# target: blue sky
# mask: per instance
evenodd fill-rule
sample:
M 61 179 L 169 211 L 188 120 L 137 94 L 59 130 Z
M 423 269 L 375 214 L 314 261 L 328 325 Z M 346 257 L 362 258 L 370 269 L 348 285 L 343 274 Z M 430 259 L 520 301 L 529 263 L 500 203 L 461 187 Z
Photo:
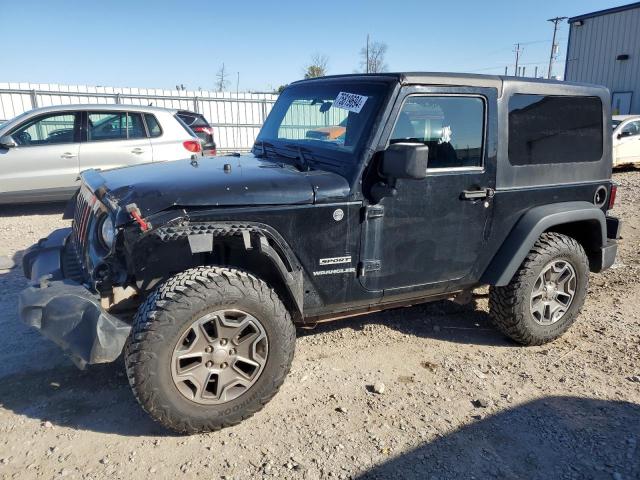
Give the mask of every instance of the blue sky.
M 546 72 L 553 26 L 545 20 L 557 16 L 572 16 L 624 4 L 619 1 L 591 0 L 483 1 L 473 0 L 451 1 L 351 1 L 347 0 L 297 1 L 154 1 L 0 0 L 2 15 L 0 42 L 3 46 L 0 81 L 171 88 L 180 83 L 191 89 L 212 89 L 222 62 L 234 77 L 230 85 L 235 89 L 236 72 L 240 73 L 240 90 L 264 91 L 300 78 L 312 54 L 317 52 L 329 56 L 329 73 L 353 73 L 359 66 L 359 54 L 367 35 L 388 45 L 386 60 L 390 71 L 412 70 L 502 73 L 508 64 L 512 75 L 515 43 L 523 43 L 521 62 L 532 75 L 536 64 Z M 569 26 L 563 21 L 559 34 L 560 57 L 554 72 L 562 74 Z

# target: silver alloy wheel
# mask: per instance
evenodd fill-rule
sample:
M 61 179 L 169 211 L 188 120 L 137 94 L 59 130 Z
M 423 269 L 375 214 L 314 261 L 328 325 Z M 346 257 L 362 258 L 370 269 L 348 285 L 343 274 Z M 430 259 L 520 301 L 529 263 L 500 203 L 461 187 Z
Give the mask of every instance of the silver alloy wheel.
M 212 312 L 197 319 L 186 329 L 174 349 L 171 368 L 173 381 L 179 392 L 188 399 L 199 404 L 221 404 L 232 400 L 243 394 L 257 381 L 265 366 L 268 354 L 268 339 L 263 326 L 257 318 L 243 311 L 230 309 Z
M 574 298 L 577 284 L 577 276 L 574 268 L 568 261 L 562 260 L 553 260 L 544 267 L 533 287 L 531 295 L 530 306 L 530 311 L 535 321 L 541 325 L 548 326 L 554 324 L 562 318 L 569 308 Z

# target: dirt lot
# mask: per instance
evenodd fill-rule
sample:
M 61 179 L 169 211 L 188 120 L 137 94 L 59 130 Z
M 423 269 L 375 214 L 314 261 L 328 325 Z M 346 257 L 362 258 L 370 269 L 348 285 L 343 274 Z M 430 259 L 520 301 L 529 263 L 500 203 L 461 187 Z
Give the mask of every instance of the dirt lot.
M 184 437 L 167 432 L 147 418 L 136 404 L 119 363 L 79 371 L 53 345 L 17 322 L 17 293 L 26 285 L 18 268 L 0 271 L 0 477 L 5 478 L 300 478 L 417 478 L 440 479 L 485 478 L 640 479 L 640 169 L 614 174 L 621 186 L 615 213 L 625 221 L 618 264 L 604 275 L 593 275 L 588 299 L 579 321 L 564 337 L 546 347 L 519 348 L 490 327 L 486 298 L 479 298 L 474 306 L 461 307 L 447 301 L 324 325 L 313 331 L 300 331 L 292 372 L 278 395 L 262 412 L 240 425 L 217 433 Z M 65 222 L 59 218 L 63 206 L 0 209 L 0 255 L 20 259 L 20 251 Z M 373 393 L 371 385 L 384 382 L 384 393 Z

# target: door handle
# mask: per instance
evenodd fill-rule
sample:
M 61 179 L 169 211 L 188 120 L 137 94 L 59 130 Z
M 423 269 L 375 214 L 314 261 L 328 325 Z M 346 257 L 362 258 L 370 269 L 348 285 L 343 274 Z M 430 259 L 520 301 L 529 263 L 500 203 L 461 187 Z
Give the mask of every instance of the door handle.
M 69 152 L 64 152 L 60 157 L 60 158 L 67 159 L 75 158 L 77 155 L 74 154 Z
M 463 190 L 461 193 L 461 199 L 466 200 L 479 200 L 484 199 L 491 198 L 495 195 L 495 191 L 491 188 L 483 188 L 476 190 Z
M 137 154 L 141 154 L 145 152 L 144 151 L 142 148 L 135 148 L 131 150 L 131 153 Z

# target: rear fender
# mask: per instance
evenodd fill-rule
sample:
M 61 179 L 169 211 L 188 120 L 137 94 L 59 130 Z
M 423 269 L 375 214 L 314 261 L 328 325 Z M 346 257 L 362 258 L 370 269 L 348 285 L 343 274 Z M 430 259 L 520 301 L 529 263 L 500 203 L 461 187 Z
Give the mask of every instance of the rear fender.
M 564 234 L 571 235 L 564 226 L 589 224 L 591 229 L 596 229 L 591 236 L 591 241 L 596 243 L 590 247 L 599 249 L 605 246 L 607 241 L 607 229 L 605 213 L 590 203 L 577 201 L 552 204 L 535 207 L 526 212 L 511 231 L 494 257 L 481 278 L 481 283 L 490 285 L 501 286 L 507 285 L 539 238 L 545 231 L 561 229 Z M 589 256 L 591 249 L 585 248 Z

